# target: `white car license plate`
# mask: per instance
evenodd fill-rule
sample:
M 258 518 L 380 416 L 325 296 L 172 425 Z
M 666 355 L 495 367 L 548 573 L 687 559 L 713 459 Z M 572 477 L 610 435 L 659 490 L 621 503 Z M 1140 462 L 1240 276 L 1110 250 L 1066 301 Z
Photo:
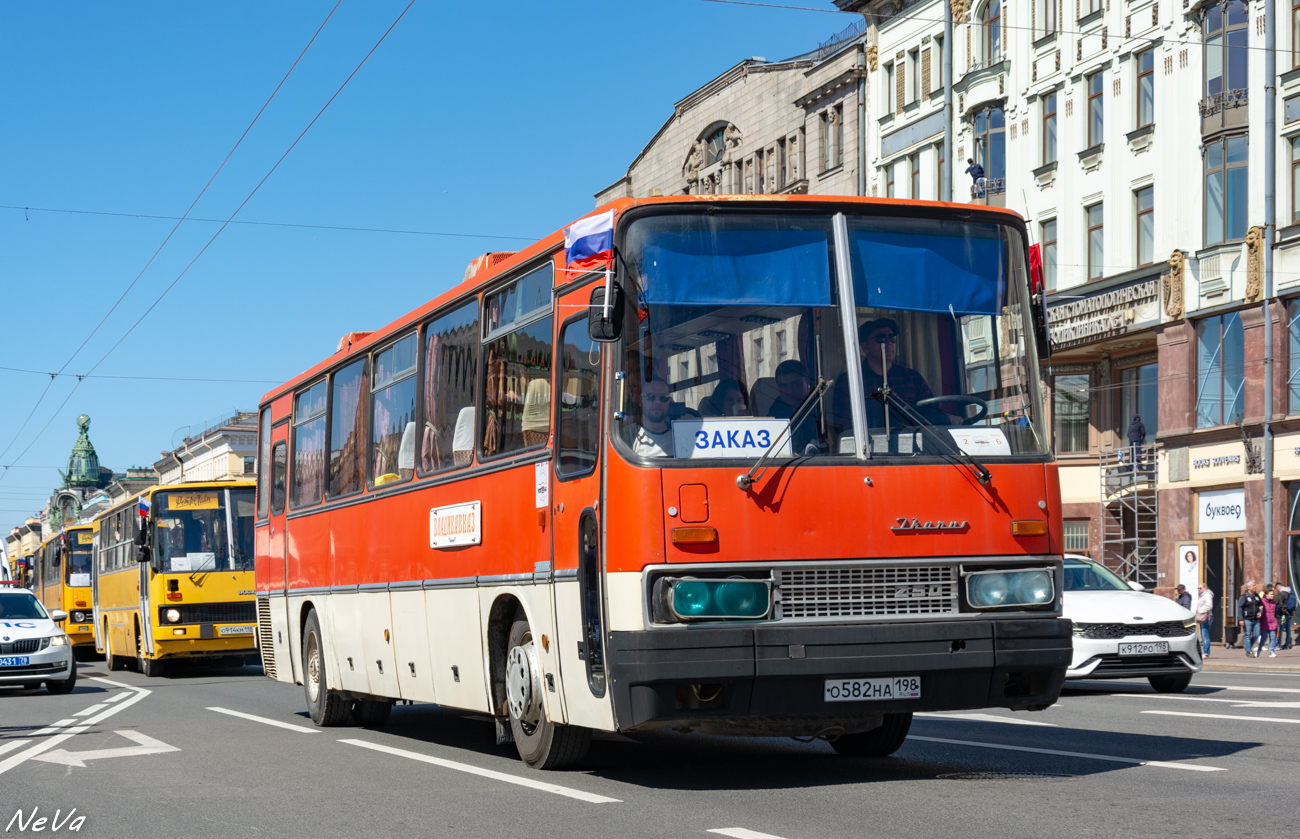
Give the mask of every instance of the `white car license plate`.
M 254 634 L 254 627 L 250 625 L 246 626 L 226 626 L 220 627 L 218 631 L 219 635 L 249 635 Z
M 1124 643 L 1118 644 L 1118 654 L 1121 656 L 1134 656 L 1168 654 L 1169 650 L 1169 646 L 1167 641 L 1162 641 L 1158 642 Z
M 827 679 L 824 686 L 824 700 L 828 702 L 859 701 L 920 698 L 921 694 L 921 686 L 919 675 L 876 678 L 846 679 Z
M 0 667 L 5 667 L 28 666 L 30 662 L 29 656 L 8 656 L 6 657 L 0 657 Z

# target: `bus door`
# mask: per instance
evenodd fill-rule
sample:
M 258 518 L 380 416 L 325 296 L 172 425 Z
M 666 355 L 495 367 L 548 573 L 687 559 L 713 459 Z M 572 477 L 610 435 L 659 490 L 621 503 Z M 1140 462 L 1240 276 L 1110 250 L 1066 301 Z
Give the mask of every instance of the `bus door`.
M 603 568 L 600 549 L 601 477 L 598 460 L 600 448 L 602 344 L 590 340 L 586 310 L 595 282 L 557 298 L 558 323 L 556 352 L 555 447 L 552 462 L 552 530 L 553 584 L 558 651 L 568 723 L 607 730 L 613 725 L 612 711 L 606 695 L 603 642 Z
M 299 675 L 293 671 L 295 658 L 290 652 L 294 643 L 289 630 L 288 614 L 287 541 L 286 527 L 287 473 L 287 451 L 290 423 L 286 420 L 272 427 L 269 464 L 263 468 L 269 468 L 267 487 L 268 500 L 266 512 L 268 517 L 266 525 L 258 530 L 258 541 L 266 540 L 265 546 L 258 545 L 257 555 L 267 557 L 266 567 L 256 569 L 260 586 L 282 592 L 286 596 L 269 598 L 271 638 L 260 636 L 264 668 L 269 664 L 271 673 L 282 667 L 290 671 L 287 675 L 296 680 Z M 272 644 L 271 650 L 265 649 L 268 641 Z M 258 499 L 260 513 L 263 501 Z
M 151 586 L 154 564 L 152 560 L 148 562 L 138 562 L 138 546 L 146 543 L 145 530 L 150 527 L 151 517 L 139 514 L 138 510 L 127 510 L 130 519 L 129 532 L 135 535 L 131 543 L 129 560 L 137 563 L 139 570 L 138 584 L 139 598 L 139 634 L 136 641 L 139 651 L 152 659 L 154 652 L 152 616 L 155 608 L 151 596 Z M 158 548 L 157 530 L 147 538 L 147 544 L 156 552 Z

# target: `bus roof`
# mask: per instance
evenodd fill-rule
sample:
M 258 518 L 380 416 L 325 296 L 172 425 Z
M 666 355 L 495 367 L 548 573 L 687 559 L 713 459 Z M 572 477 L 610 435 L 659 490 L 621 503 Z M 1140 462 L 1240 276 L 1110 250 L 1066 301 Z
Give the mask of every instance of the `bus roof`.
M 347 337 L 357 336 L 356 341 L 342 340 L 333 354 L 263 395 L 259 404 L 264 405 L 323 373 L 342 358 L 365 351 L 451 302 L 467 296 L 521 265 L 564 244 L 564 227 L 501 260 L 487 260 L 488 264 L 480 270 L 431 300 L 376 330 L 351 332 Z M 1024 221 L 1014 210 L 960 203 L 846 196 L 774 195 L 711 195 L 689 196 L 678 195 L 637 199 L 623 198 L 606 203 L 580 219 L 612 210 L 618 215 L 637 207 L 661 205 L 724 204 L 765 206 L 835 204 L 857 204 L 865 206 L 915 209 L 921 207 L 955 213 L 1003 216 L 1008 220 Z
M 138 491 L 126 497 L 111 507 L 100 512 L 94 519 L 91 526 L 97 526 L 111 515 L 121 512 L 125 508 L 135 507 L 142 496 L 152 499 L 155 495 L 162 492 L 179 491 L 185 492 L 224 488 L 256 488 L 255 480 L 235 480 L 213 481 L 165 485 L 154 485 Z

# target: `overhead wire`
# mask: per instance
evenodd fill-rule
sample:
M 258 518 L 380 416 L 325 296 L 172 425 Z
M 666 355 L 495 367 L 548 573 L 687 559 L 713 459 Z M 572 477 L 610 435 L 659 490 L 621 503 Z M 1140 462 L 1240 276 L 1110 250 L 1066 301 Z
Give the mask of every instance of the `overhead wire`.
M 65 377 L 123 380 L 164 381 L 173 381 L 215 383 L 278 384 L 281 380 L 266 380 L 215 378 L 129 375 L 89 374 L 80 374 L 49 372 L 23 368 L 0 366 L 0 371 L 4 371 L 48 376 L 52 378 Z
M 337 99 L 339 94 L 342 94 L 343 90 L 361 69 L 374 53 L 391 33 L 406 14 L 415 4 L 415 0 L 411 0 L 395 19 L 383 33 L 380 37 L 363 57 L 352 70 L 343 81 L 342 85 L 338 85 L 338 90 L 335 91 L 321 108 L 307 125 L 298 135 L 285 151 L 266 173 L 260 181 L 257 181 L 257 185 L 252 187 L 252 190 L 244 198 L 225 221 L 222 224 L 212 236 L 199 251 L 188 263 L 185 268 L 181 269 L 181 273 L 177 274 L 172 282 L 162 290 L 162 292 L 136 320 L 134 324 L 131 324 L 130 328 L 126 330 L 113 346 L 110 346 L 107 352 L 100 356 L 100 359 L 91 368 L 86 371 L 86 375 L 90 375 L 90 373 L 94 373 L 96 369 L 108 359 L 108 356 L 113 354 L 122 344 L 135 330 L 157 306 L 174 288 L 190 270 L 207 251 L 209 247 L 212 247 L 212 243 L 217 241 L 217 237 L 221 235 L 238 214 L 241 208 L 242 210 L 246 204 L 252 200 L 252 196 L 257 194 L 257 190 L 260 190 L 264 184 L 274 173 L 290 154 L 298 144 L 312 128 L 330 106 Z M 40 431 L 36 432 L 36 436 L 31 438 L 31 440 L 25 449 L 20 452 L 14 460 L 21 460 L 22 458 L 36 443 L 49 427 L 59 413 L 73 396 L 74 393 L 77 393 L 77 389 L 81 387 L 82 381 L 86 381 L 84 376 L 82 379 L 78 379 L 73 386 L 72 390 L 69 390 L 68 394 L 55 410 L 49 419 L 45 423 Z M 3 480 L 5 473 L 8 472 L 8 467 L 5 467 L 5 472 L 0 472 L 0 480 Z M 338 3 L 335 3 L 335 8 L 337 8 Z M 313 40 L 315 40 L 315 36 L 313 36 Z M 294 63 L 296 67 L 296 61 Z
M 220 173 L 315 41 L 343 0 L 337 1 L 298 56 L 206 183 L 143 267 L 101 319 L 57 372 L 62 373 L 98 332 L 107 320 L 120 305 L 171 239 Z M 4 457 L 18 440 L 49 391 L 54 380 L 53 376 L 14 436 L 0 453 L 0 458 Z M 0 472 L 0 481 L 4 476 L 5 472 Z

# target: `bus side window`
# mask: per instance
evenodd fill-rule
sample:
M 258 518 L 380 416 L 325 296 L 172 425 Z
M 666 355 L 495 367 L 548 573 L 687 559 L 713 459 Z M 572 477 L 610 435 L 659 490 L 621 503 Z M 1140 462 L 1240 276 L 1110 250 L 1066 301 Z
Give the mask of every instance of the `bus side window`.
M 485 337 L 484 414 L 481 431 L 481 450 L 484 457 L 494 457 L 545 445 L 550 437 L 552 341 L 553 317 L 550 292 L 555 267 L 548 262 L 509 286 L 484 298 L 484 317 L 489 331 Z
M 588 334 L 587 316 L 583 315 L 565 325 L 561 338 L 557 445 L 558 449 L 557 474 L 563 477 L 588 473 L 595 468 L 600 427 L 599 396 L 601 345 L 591 340 Z
M 472 462 L 475 430 L 475 390 L 477 385 L 479 340 L 478 302 L 472 301 L 432 321 L 425 327 L 421 429 L 419 449 L 419 474 L 425 475 Z
M 363 358 L 336 372 L 331 378 L 329 474 L 327 496 L 335 498 L 360 492 L 365 484 L 366 416 L 368 409 L 369 379 L 369 358 Z
M 275 444 L 271 457 L 270 480 L 270 500 L 271 514 L 278 515 L 284 513 L 286 497 L 286 464 L 287 460 L 285 443 L 282 441 Z

